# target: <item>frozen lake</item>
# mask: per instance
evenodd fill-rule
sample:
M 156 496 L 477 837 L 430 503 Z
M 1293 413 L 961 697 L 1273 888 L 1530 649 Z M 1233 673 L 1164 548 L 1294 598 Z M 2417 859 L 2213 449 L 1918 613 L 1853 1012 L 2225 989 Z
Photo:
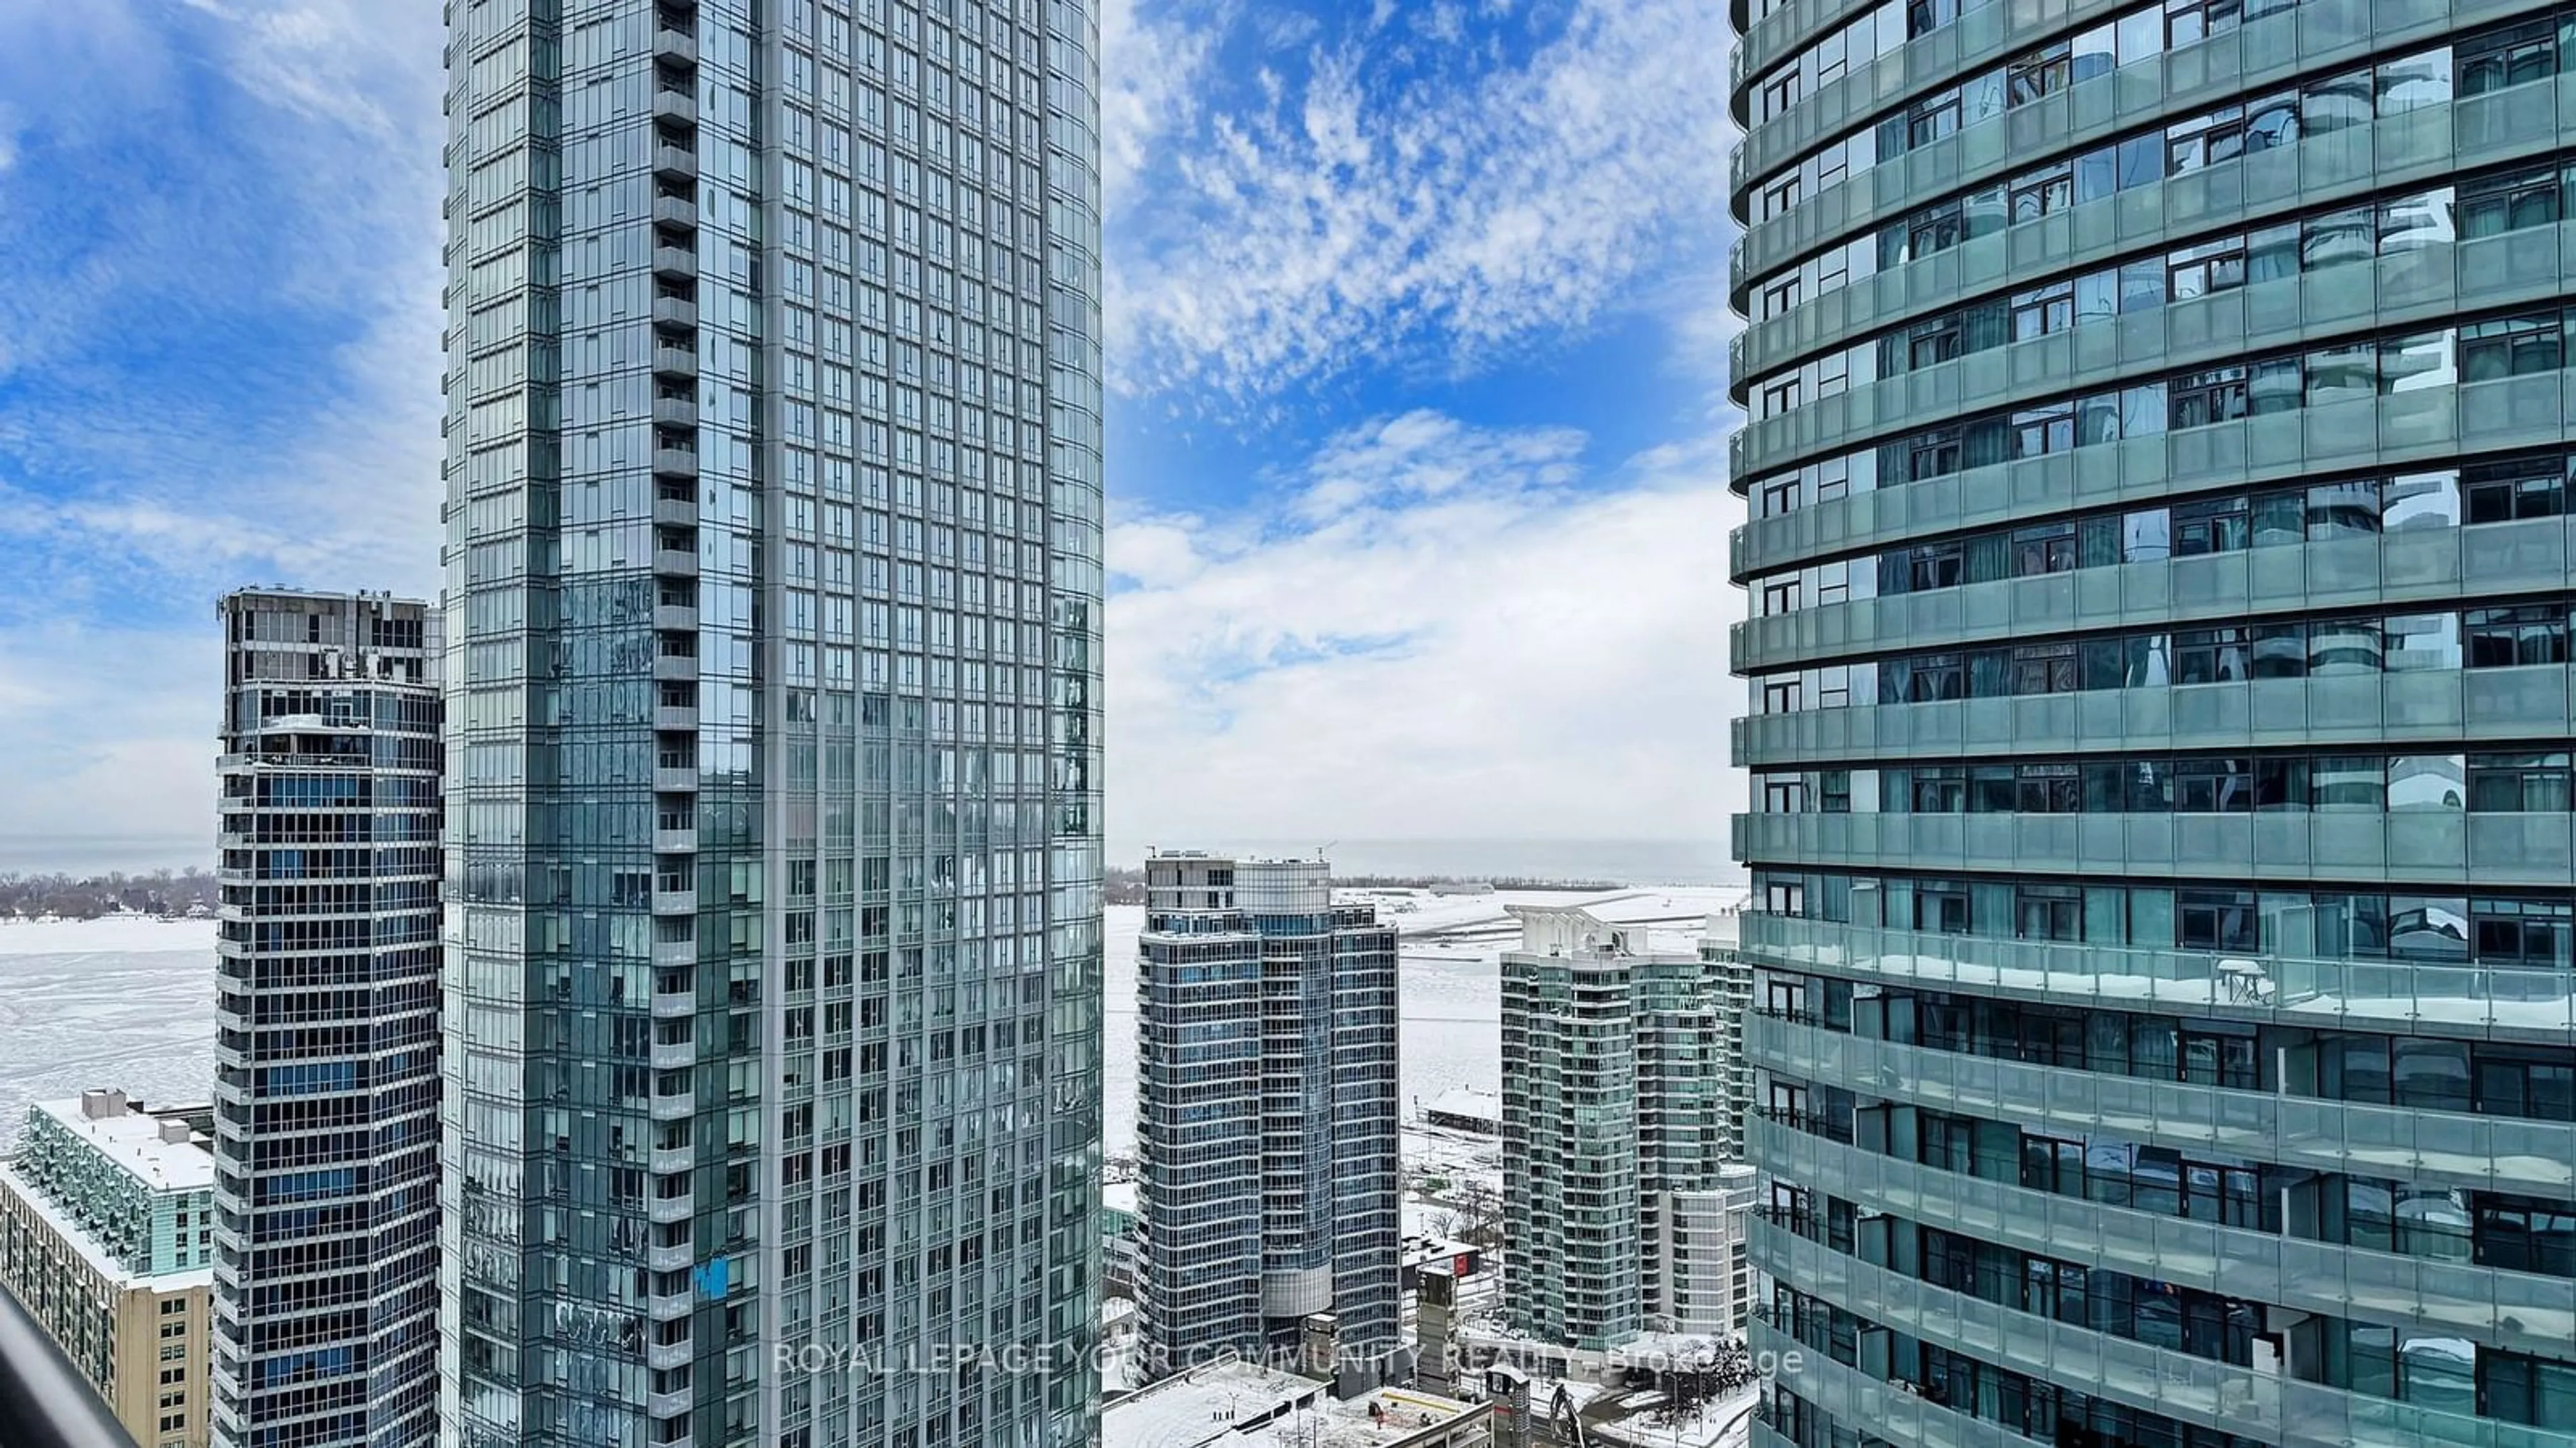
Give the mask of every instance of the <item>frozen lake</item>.
M 152 1102 L 202 1102 L 211 1095 L 215 922 L 110 919 L 90 922 L 0 922 L 0 1143 L 14 1141 L 31 1100 L 72 1096 L 87 1086 L 119 1086 Z M 1531 892 L 1443 897 L 1385 895 L 1380 909 L 1405 935 L 1400 971 L 1402 1086 L 1406 1108 L 1460 1086 L 1499 1093 L 1499 951 L 1516 936 L 1504 904 L 1597 900 L 1604 916 L 1671 927 L 1678 943 L 1694 932 L 1697 917 L 1740 896 L 1734 890 L 1675 887 L 1593 897 Z M 1107 910 L 1105 978 L 1106 1148 L 1113 1155 L 1134 1152 L 1136 939 L 1142 925 L 1142 907 L 1114 905 Z
M 32 1100 L 75 1096 L 83 1087 L 119 1086 L 151 1103 L 203 1103 L 212 1095 L 216 922 L 109 919 L 89 922 L 0 922 L 0 1143 L 14 1142 Z

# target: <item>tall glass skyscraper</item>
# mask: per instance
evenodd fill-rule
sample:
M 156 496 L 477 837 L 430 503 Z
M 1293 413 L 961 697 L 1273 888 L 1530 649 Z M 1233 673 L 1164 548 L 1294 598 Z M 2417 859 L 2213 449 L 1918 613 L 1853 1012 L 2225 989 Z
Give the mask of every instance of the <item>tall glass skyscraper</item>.
M 1145 1239 L 1138 1294 L 1148 1369 L 1162 1375 L 1232 1355 L 1307 1368 L 1356 1391 L 1395 1376 L 1399 1351 L 1400 1185 L 1396 932 L 1367 905 L 1334 905 L 1327 861 L 1242 859 L 1182 851 L 1146 861 L 1147 913 L 1138 959 L 1138 1132 Z
M 1067 1448 L 1093 1437 L 1100 1074 L 1100 395 L 1096 11 L 1080 0 L 450 0 L 446 468 L 451 782 L 445 1411 L 465 1446 Z M 807 1371 L 805 1348 L 866 1355 L 857 1370 Z
M 437 1441 L 439 1129 L 440 617 L 431 605 L 379 595 L 240 590 L 221 600 L 225 666 L 219 811 L 220 879 L 214 1115 L 212 1439 L 221 1448 L 426 1448 Z M 166 1391 L 182 1387 L 185 1364 L 159 1368 Z
M 1741 944 L 1760 974 L 1747 1041 L 1760 1092 L 1751 1148 L 1770 1186 L 1752 1257 L 1776 1282 L 1755 1346 L 1801 1353 L 1775 1380 L 1759 1444 L 2576 1444 L 2576 814 L 2570 814 L 2576 362 L 2576 12 L 2528 3 L 2224 0 L 2033 6 L 1941 0 L 1737 2 L 1737 252 L 1734 483 L 1751 504 L 1731 562 L 1754 602 L 1732 650 L 1752 703 L 1733 740 L 1754 792 L 1734 839 L 1757 889 Z

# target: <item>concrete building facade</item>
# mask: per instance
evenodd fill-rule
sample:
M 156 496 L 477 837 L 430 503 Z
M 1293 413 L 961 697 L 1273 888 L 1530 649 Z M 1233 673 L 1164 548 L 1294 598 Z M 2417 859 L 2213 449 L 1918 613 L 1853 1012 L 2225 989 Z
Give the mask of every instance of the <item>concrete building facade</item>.
M 1724 1221 L 1740 1106 L 1739 1030 L 1745 977 L 1722 943 L 1659 949 L 1646 928 L 1608 924 L 1580 907 L 1509 907 L 1524 927 L 1522 944 L 1502 956 L 1503 1155 L 1512 1332 L 1533 1341 L 1598 1352 L 1651 1332 L 1716 1330 L 1741 1316 L 1733 1301 L 1702 1301 L 1712 1282 L 1730 1279 L 1703 1266 L 1701 1253 L 1724 1253 L 1723 1239 L 1703 1240 L 1712 1211 Z
M 436 1441 L 441 754 L 439 614 L 429 605 L 382 596 L 253 589 L 227 595 L 218 607 L 226 646 L 221 755 L 215 1132 L 216 1440 L 230 1448 L 408 1448 Z
M 117 1089 L 95 1089 L 71 1100 L 35 1104 L 15 1156 L 0 1162 L 0 1280 L 104 1398 L 139 1448 L 208 1448 L 213 1394 L 208 1372 L 213 1321 L 214 1163 L 208 1149 L 211 1114 L 206 1108 L 149 1111 Z
M 1748 321 L 1734 348 L 1732 478 L 1750 506 L 1730 559 L 1753 604 L 1729 651 L 1751 705 L 1732 742 L 1753 789 L 1733 842 L 1755 885 L 1741 950 L 1756 970 L 1754 1158 L 1769 1183 L 1751 1254 L 1775 1285 L 1754 1345 L 1805 1364 L 1776 1380 L 1758 1445 L 2576 1443 L 2576 924 L 2569 627 L 2576 394 L 2570 391 L 2576 28 L 2551 5 L 2298 0 L 2050 5 L 1737 0 L 1734 304 Z
M 1147 921 L 1139 941 L 1138 1135 L 1145 1234 L 1139 1305 L 1149 1364 L 1165 1373 L 1229 1352 L 1284 1364 L 1312 1351 L 1312 1320 L 1327 1318 L 1343 1386 L 1368 1386 L 1396 1370 L 1400 1310 L 1399 1111 L 1395 932 L 1368 906 L 1335 906 L 1326 862 L 1239 859 L 1201 854 L 1161 854 L 1147 860 Z
M 447 9 L 446 602 L 450 624 L 449 1275 L 443 1290 L 442 1414 L 461 1448 L 985 1448 L 1078 1448 L 1095 1433 L 1101 1085 L 1099 16 L 1091 0 L 455 0 Z M 856 1344 L 924 1366 L 974 1347 L 1053 1362 L 1048 1372 L 786 1373 L 775 1354 Z
M 1664 1212 L 1647 1237 L 1656 1260 L 1650 1278 L 1662 1285 L 1662 1298 L 1650 1305 L 1649 1321 L 1662 1331 L 1723 1341 L 1746 1335 L 1757 1300 L 1758 1277 L 1749 1261 L 1749 1235 L 1758 1201 L 1757 1170 L 1747 1163 L 1729 1162 L 1717 1167 L 1713 1186 L 1667 1193 Z

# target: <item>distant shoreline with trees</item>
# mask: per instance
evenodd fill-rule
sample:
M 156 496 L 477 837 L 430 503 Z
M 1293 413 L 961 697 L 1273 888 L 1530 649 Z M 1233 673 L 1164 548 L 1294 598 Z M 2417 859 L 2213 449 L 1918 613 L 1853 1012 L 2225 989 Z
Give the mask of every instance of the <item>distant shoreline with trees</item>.
M 1439 894 L 1478 894 L 1496 891 L 1553 891 L 1595 893 L 1631 888 L 1630 882 L 1612 880 L 1510 876 L 1474 877 L 1440 874 L 1336 874 L 1331 881 L 1336 889 L 1414 889 Z M 1139 867 L 1111 865 L 1104 872 L 1105 903 L 1116 905 L 1145 905 L 1145 871 Z
M 182 871 L 110 872 L 88 876 L 62 872 L 0 874 L 0 918 L 39 918 L 49 916 L 79 921 L 116 914 L 183 915 L 199 904 L 211 912 L 219 903 L 217 880 L 211 872 L 192 867 Z

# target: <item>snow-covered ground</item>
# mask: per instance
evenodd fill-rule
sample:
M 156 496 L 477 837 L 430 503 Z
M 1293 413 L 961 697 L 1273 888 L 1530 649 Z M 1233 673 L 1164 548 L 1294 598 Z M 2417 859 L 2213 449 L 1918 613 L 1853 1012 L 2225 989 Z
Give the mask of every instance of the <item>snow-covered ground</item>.
M 1759 1398 L 1759 1386 L 1751 1386 L 1726 1399 L 1704 1403 L 1674 1424 L 1657 1421 L 1656 1411 L 1662 1406 L 1662 1394 L 1651 1392 L 1632 1395 L 1623 1406 L 1634 1410 L 1631 1416 L 1590 1426 L 1587 1434 L 1592 1440 L 1625 1448 L 1736 1448 L 1750 1440 L 1750 1411 Z
M 1480 1183 L 1498 1193 L 1502 1182 L 1502 1148 L 1499 1138 L 1433 1128 L 1416 1122 L 1407 1125 L 1402 1132 L 1401 1145 L 1408 1189 L 1417 1189 L 1436 1183 L 1439 1189 L 1424 1193 L 1433 1204 L 1456 1201 L 1460 1189 L 1469 1183 Z

